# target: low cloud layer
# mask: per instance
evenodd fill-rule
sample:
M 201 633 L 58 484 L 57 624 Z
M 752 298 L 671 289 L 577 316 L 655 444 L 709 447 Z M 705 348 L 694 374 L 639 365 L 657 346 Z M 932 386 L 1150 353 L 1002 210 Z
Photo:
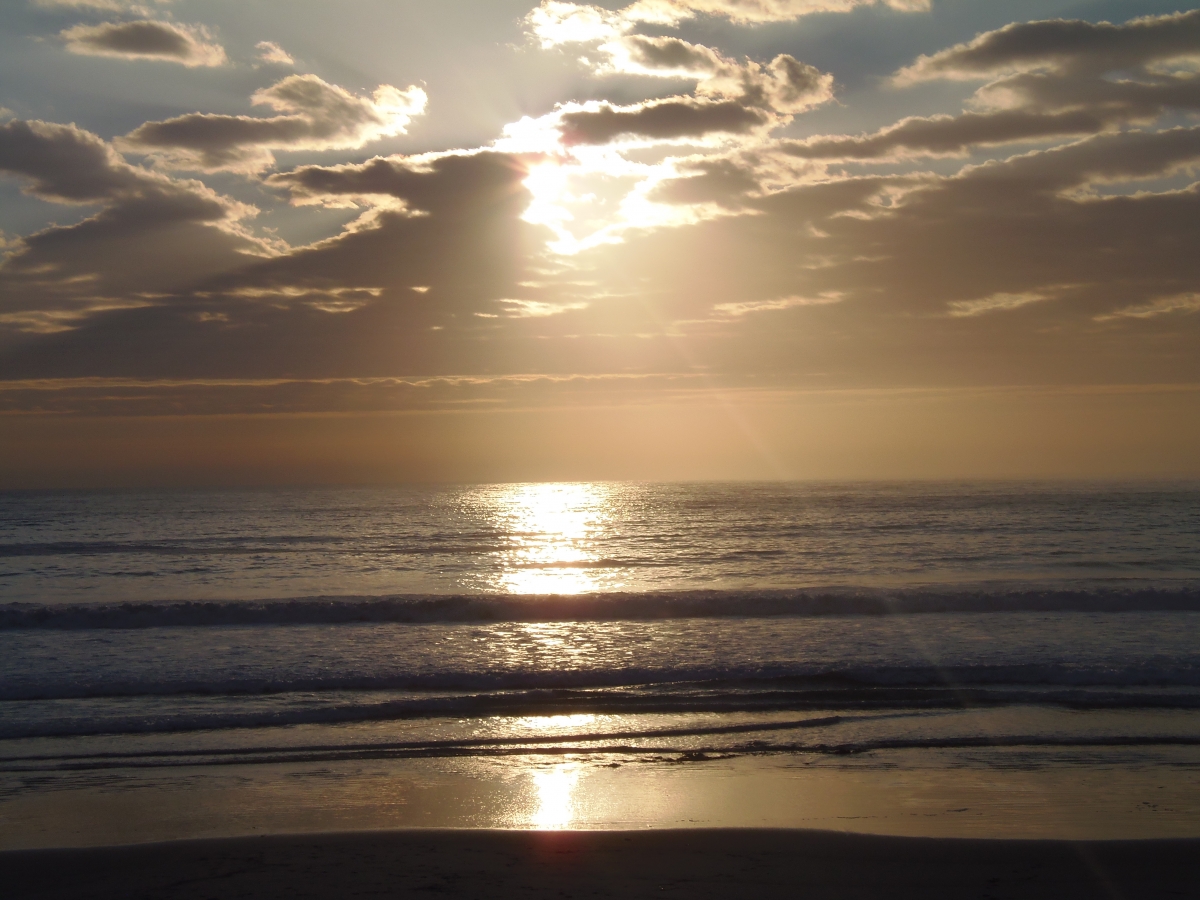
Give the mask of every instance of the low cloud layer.
M 205 29 L 197 26 L 188 26 L 153 20 L 141 20 L 130 22 L 75 26 L 62 32 L 61 37 L 70 52 L 82 55 L 100 56 L 129 60 L 146 60 L 174 62 L 189 67 L 212 67 L 224 65 L 228 61 L 224 49 L 214 41 Z

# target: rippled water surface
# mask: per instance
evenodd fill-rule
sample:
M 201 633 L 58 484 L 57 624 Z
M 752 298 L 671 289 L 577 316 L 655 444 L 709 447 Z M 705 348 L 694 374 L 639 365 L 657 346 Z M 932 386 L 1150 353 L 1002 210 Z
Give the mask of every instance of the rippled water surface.
M 1104 584 L 1175 584 L 1200 577 L 1200 490 L 1190 486 L 990 485 L 925 484 L 865 485 L 717 484 L 713 485 L 535 484 L 452 488 L 81 494 L 0 494 L 0 601 L 38 603 L 223 599 L 434 593 L 568 594 L 698 588 L 735 589 L 1011 582 L 1085 586 Z

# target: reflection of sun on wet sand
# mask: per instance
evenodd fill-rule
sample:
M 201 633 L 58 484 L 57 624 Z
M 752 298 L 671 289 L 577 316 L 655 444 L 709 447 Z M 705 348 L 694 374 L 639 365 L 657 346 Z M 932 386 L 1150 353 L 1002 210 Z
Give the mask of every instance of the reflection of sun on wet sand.
M 1165 898 L 1194 896 L 1200 841 L 1162 841 L 1095 844 L 898 838 L 800 831 L 716 830 L 617 832 L 418 831 L 252 838 L 85 851 L 47 851 L 0 855 L 0 866 L 9 896 L 25 898 L 167 898 L 183 900 L 217 897 L 291 898 L 424 897 L 553 898 L 568 897 L 664 898 L 801 897 L 815 900 L 986 898 L 1001 900 L 1069 900 L 1076 898 Z
M 531 775 L 537 789 L 538 806 L 530 821 L 535 827 L 546 830 L 559 829 L 570 826 L 573 812 L 572 793 L 580 775 L 578 764 L 567 763 L 558 765 L 547 771 L 536 771 Z

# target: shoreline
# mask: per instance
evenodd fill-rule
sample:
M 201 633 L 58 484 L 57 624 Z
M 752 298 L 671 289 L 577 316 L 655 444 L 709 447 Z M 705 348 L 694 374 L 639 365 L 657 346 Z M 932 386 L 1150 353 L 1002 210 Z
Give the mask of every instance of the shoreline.
M 250 896 L 258 898 L 348 898 L 372 896 L 531 897 L 587 896 L 721 898 L 732 896 L 827 898 L 831 899 L 975 897 L 1067 900 L 1074 897 L 1159 898 L 1188 896 L 1200 874 L 1200 838 L 1089 842 L 897 837 L 822 831 L 767 829 L 705 829 L 621 831 L 412 830 L 228 838 L 113 847 L 0 852 L 0 878 L 12 895 L 32 900 L 67 898 L 192 898 Z
M 834 759 L 797 753 L 691 757 L 648 747 L 636 757 L 597 750 L 547 759 L 537 756 L 378 759 L 136 769 L 13 771 L 0 775 L 0 851 L 133 845 L 162 841 L 215 840 L 255 836 L 387 832 L 409 829 L 464 829 L 622 831 L 689 829 L 792 829 L 933 838 L 1076 840 L 1200 839 L 1200 779 L 1194 748 L 1121 749 L 1105 754 L 1002 748 L 991 753 L 929 750 L 874 752 Z

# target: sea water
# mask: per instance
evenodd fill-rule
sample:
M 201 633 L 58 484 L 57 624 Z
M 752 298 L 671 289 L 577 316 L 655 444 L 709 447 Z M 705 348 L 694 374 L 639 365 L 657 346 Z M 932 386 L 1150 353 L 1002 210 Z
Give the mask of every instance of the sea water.
M 502 780 L 526 771 L 535 789 L 545 766 L 601 767 L 770 760 L 772 765 L 932 766 L 1177 773 L 1190 786 L 1200 768 L 1200 487 L 1184 484 L 618 484 L 588 483 L 362 489 L 0 494 L 0 833 L 35 799 L 77 790 L 115 791 L 186 776 L 192 785 L 231 771 L 288 772 L 293 784 L 366 765 L 492 766 Z M 1173 806 L 1180 829 L 1200 829 L 1197 809 Z M 546 824 L 536 810 L 517 824 Z

